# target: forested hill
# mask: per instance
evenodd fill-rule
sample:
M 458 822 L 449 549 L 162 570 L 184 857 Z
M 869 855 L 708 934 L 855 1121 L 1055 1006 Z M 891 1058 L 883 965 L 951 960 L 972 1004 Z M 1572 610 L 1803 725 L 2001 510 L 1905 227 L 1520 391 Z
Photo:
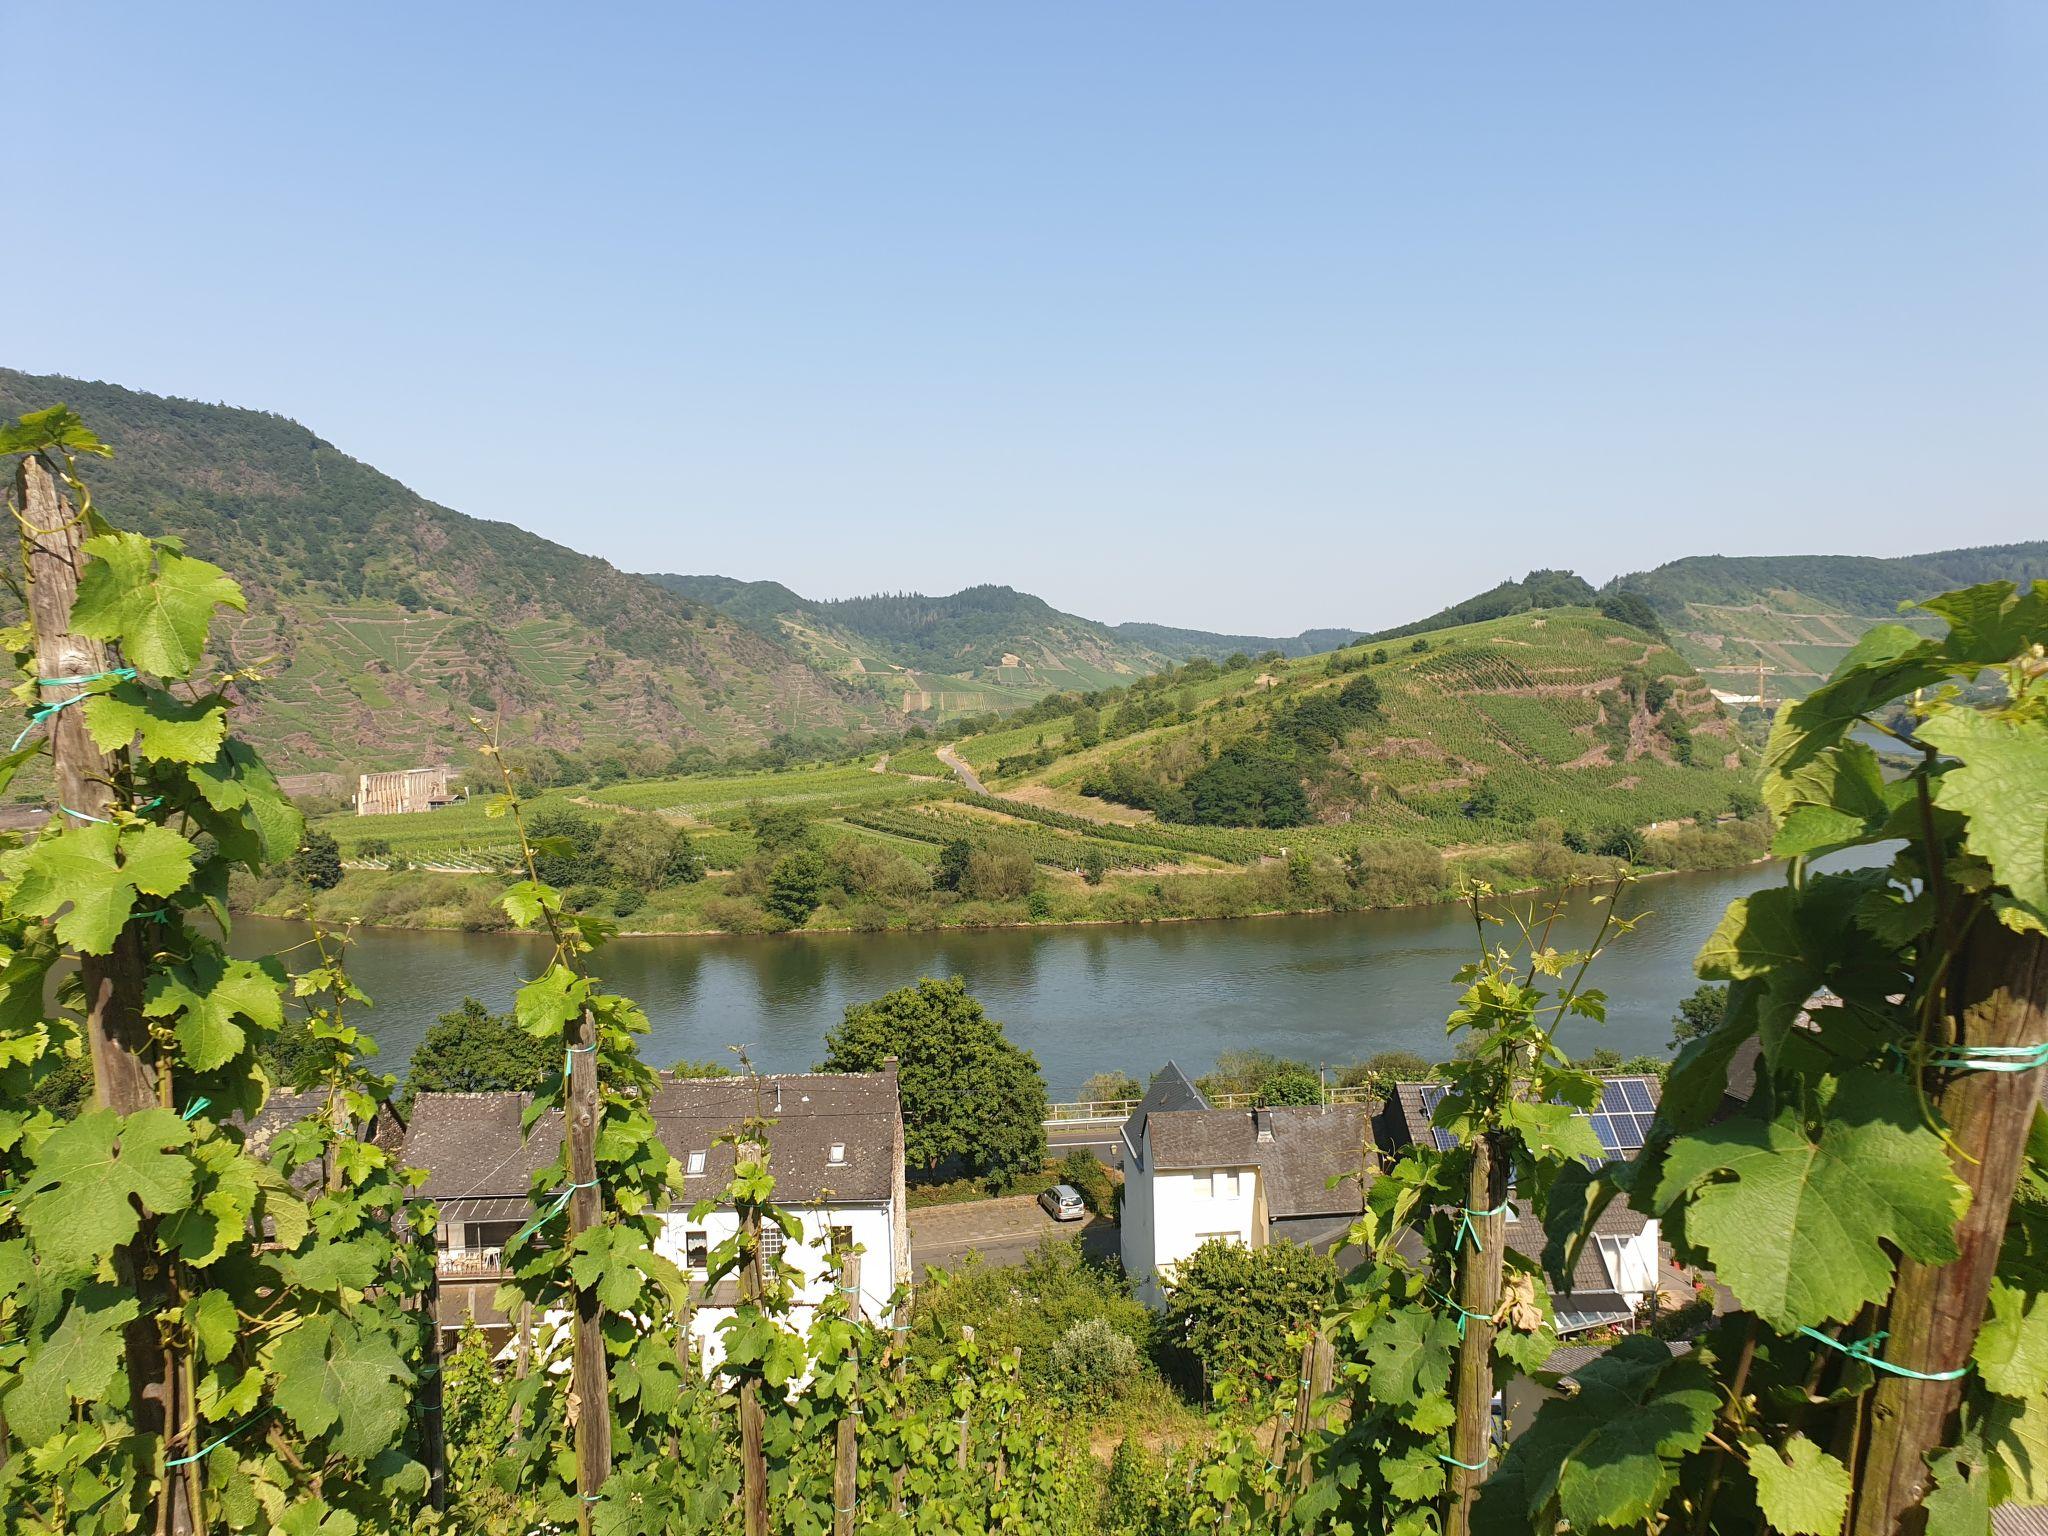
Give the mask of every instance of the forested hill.
M 1754 694 L 1760 667 L 1768 700 L 1804 694 L 1831 670 L 1864 631 L 1880 621 L 1933 626 L 1931 621 L 1897 613 L 1899 606 L 1963 586 L 1994 580 L 2048 580 L 2048 541 L 1940 551 L 1891 559 L 1836 555 L 1756 557 L 1696 556 L 1618 578 L 1602 591 L 1605 598 L 1631 594 L 1647 602 L 1684 656 L 1725 693 Z
M 1569 570 L 1534 570 L 1520 581 L 1508 580 L 1487 591 L 1416 621 L 1380 631 L 1368 637 L 1374 641 L 1404 638 L 1503 617 L 1526 610 L 1591 605 L 1598 601 L 1593 587 Z
M 884 688 L 906 707 L 950 716 L 1027 703 L 1049 691 L 1092 691 L 1115 686 L 1200 654 L 1220 659 L 1238 651 L 1250 656 L 1273 650 L 1293 657 L 1343 644 L 1356 630 L 1310 631 L 1291 639 L 1222 634 L 1142 624 L 1107 625 L 1055 609 L 1040 598 L 1002 585 L 978 585 L 947 596 L 895 593 L 836 600 L 811 600 L 772 580 L 751 582 L 715 575 L 657 574 L 647 578 L 684 597 L 708 604 L 791 646 L 822 669 Z
M 894 718 L 882 699 L 822 675 L 789 650 L 719 611 L 507 524 L 476 519 L 430 502 L 283 416 L 160 396 L 100 383 L 0 369 L 0 412 L 10 418 L 61 400 L 70 404 L 116 452 L 88 471 L 101 507 L 119 524 L 182 537 L 191 552 L 222 564 L 250 594 L 250 614 L 216 628 L 216 638 L 240 663 L 276 658 L 251 720 L 252 734 L 284 769 L 358 771 L 451 759 L 470 745 L 469 714 L 504 705 L 508 740 L 541 739 L 565 749 L 623 745 L 660 754 L 698 742 L 719 747 Z

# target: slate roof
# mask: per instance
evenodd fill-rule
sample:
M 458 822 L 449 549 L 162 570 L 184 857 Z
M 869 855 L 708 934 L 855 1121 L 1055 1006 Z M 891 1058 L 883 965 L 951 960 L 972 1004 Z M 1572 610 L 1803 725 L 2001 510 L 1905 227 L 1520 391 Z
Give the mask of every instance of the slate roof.
M 885 1074 L 790 1074 L 748 1079 L 677 1080 L 665 1076 L 649 1107 L 663 1143 L 687 1169 L 691 1153 L 704 1153 L 703 1172 L 685 1177 L 682 1205 L 723 1190 L 731 1176 L 734 1148 L 713 1144 L 757 1109 L 775 1122 L 768 1136 L 778 1200 L 791 1203 L 884 1201 L 894 1193 L 896 1131 L 899 1109 L 895 1079 Z M 530 1137 L 520 1138 L 520 1121 L 531 1095 L 504 1093 L 421 1093 L 414 1103 L 405 1161 L 430 1172 L 417 1197 L 445 1202 L 525 1199 L 535 1172 L 553 1163 L 560 1149 L 562 1117 L 552 1112 L 534 1124 Z M 844 1147 L 844 1163 L 831 1162 L 834 1144 Z
M 1372 1151 L 1369 1117 L 1363 1105 L 1277 1107 L 1256 1111 L 1199 1109 L 1155 1110 L 1148 1117 L 1153 1166 L 1160 1169 L 1259 1167 L 1264 1178 L 1268 1217 L 1272 1220 L 1356 1212 L 1363 1207 L 1358 1173 Z M 1259 1122 L 1271 1125 L 1271 1139 L 1259 1138 Z M 1348 1175 L 1334 1190 L 1326 1185 L 1334 1174 Z
M 1571 1276 L 1570 1296 L 1617 1293 L 1615 1278 L 1610 1275 L 1597 1243 L 1589 1238 L 1582 1250 Z M 1546 1233 L 1525 1200 L 1512 1200 L 1514 1220 L 1504 1223 L 1507 1245 L 1527 1257 L 1540 1261 L 1546 1244 Z M 1603 1210 L 1593 1226 L 1593 1234 L 1629 1238 L 1639 1236 L 1650 1220 L 1618 1197 Z M 1565 1296 L 1558 1296 L 1558 1305 L 1566 1305 Z
M 245 1122 L 245 1148 L 253 1156 L 268 1161 L 272 1143 L 279 1132 L 300 1121 L 325 1111 L 326 1091 L 322 1089 L 299 1091 L 278 1089 L 271 1093 L 253 1119 Z M 359 1125 L 356 1131 L 393 1156 L 402 1155 L 408 1125 L 389 1104 L 382 1106 L 367 1126 Z M 295 1171 L 291 1182 L 304 1190 L 318 1187 L 321 1176 L 318 1164 L 309 1164 Z
M 1554 1373 L 1562 1380 L 1572 1380 L 1578 1372 L 1610 1350 L 1613 1344 L 1592 1344 L 1588 1345 L 1560 1345 L 1551 1352 L 1540 1369 L 1546 1373 Z M 1690 1353 L 1693 1347 L 1690 1341 L 1667 1340 L 1663 1341 L 1673 1356 Z
M 1153 1078 L 1145 1094 L 1126 1121 L 1126 1130 L 1133 1147 L 1141 1145 L 1146 1123 L 1152 1113 L 1162 1111 L 1208 1110 L 1211 1106 L 1196 1086 L 1173 1061 L 1169 1061 Z
M 1992 1519 L 1995 1536 L 2048 1536 L 2048 1506 L 2034 1506 L 2010 1504 L 1992 1510 Z

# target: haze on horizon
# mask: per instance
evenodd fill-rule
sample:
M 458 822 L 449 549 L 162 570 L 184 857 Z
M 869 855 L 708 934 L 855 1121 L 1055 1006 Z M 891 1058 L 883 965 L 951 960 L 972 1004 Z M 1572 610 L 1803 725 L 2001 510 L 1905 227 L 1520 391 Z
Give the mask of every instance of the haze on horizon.
M 1252 633 L 1400 623 L 1537 565 L 1571 566 L 1593 581 L 1691 553 L 1905 553 L 2039 536 L 2048 468 L 2048 12 L 2016 3 L 1412 8 L 954 7 L 927 5 L 719 7 L 697 3 L 581 12 L 572 32 L 540 7 L 69 7 L 50 62 L 11 82 L 39 225 L 6 241 L 0 267 L 21 297 L 6 363 L 281 412 L 456 510 L 515 523 L 628 568 L 776 579 L 812 598 L 1002 582 L 1086 616 Z

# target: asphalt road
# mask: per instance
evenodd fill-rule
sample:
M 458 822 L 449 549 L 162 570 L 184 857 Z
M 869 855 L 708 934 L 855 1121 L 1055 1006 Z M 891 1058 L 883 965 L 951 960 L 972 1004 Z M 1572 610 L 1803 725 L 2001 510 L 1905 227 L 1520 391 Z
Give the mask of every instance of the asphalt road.
M 1116 1251 L 1119 1231 L 1107 1221 L 1091 1215 L 1085 1222 L 1054 1222 L 1032 1196 L 1013 1196 L 912 1210 L 909 1214 L 913 1266 L 920 1275 L 930 1266 L 955 1267 L 971 1252 L 979 1253 L 991 1265 L 1017 1265 L 1049 1237 L 1081 1236 L 1084 1248 L 1093 1253 L 1108 1255 Z

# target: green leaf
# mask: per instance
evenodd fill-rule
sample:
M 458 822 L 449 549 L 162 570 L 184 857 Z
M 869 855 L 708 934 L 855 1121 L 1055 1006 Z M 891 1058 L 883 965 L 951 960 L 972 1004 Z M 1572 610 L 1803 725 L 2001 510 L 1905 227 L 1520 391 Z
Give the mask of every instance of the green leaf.
M 1458 1340 L 1456 1325 L 1450 1319 L 1419 1307 L 1396 1309 L 1376 1324 L 1367 1337 L 1368 1389 L 1372 1397 L 1389 1405 L 1408 1404 L 1423 1398 L 1442 1395 L 1448 1388 L 1452 1359 Z
M 557 1036 L 569 1021 L 578 1017 L 587 999 L 589 984 L 587 979 L 577 977 L 558 961 L 539 977 L 520 988 L 515 997 L 515 1018 L 520 1028 L 533 1035 L 544 1038 Z
M 1576 1113 L 1571 1105 L 1559 1103 L 1532 1103 L 1511 1099 L 1505 1107 L 1508 1126 L 1520 1133 L 1532 1153 L 1542 1160 L 1585 1159 L 1604 1160 L 1607 1154 L 1588 1118 Z
M 191 963 L 152 975 L 146 994 L 144 1012 L 150 1018 L 176 1017 L 175 1032 L 191 1069 L 209 1072 L 233 1058 L 244 1046 L 245 1032 L 234 1020 L 243 1019 L 272 1032 L 283 1025 L 282 970 L 274 959 L 255 961 L 230 959 L 212 950 L 199 950 Z
M 119 642 L 129 663 L 165 678 L 187 676 L 200 661 L 215 607 L 247 608 L 240 588 L 216 566 L 160 547 L 139 533 L 111 533 L 86 540 L 83 547 L 90 560 L 82 574 L 72 614 L 72 628 L 86 637 Z
M 60 403 L 41 410 L 23 415 L 15 423 L 0 427 L 0 454 L 25 454 L 52 448 L 111 458 L 113 450 L 100 441 L 68 405 Z
M 1943 649 L 1959 662 L 1995 666 L 2009 662 L 2048 635 L 2048 583 L 2036 582 L 2022 594 L 2011 581 L 1996 581 L 1948 593 L 1922 602 L 1919 606 L 1946 619 L 1951 627 Z
M 19 1215 L 42 1259 L 65 1268 L 86 1268 L 134 1237 L 140 1223 L 136 1203 L 156 1215 L 182 1210 L 192 1196 L 193 1166 L 180 1150 L 190 1141 L 190 1127 L 169 1109 L 149 1109 L 124 1118 L 114 1110 L 95 1110 L 53 1131 L 38 1152 Z
M 239 1333 L 240 1321 L 228 1292 L 216 1289 L 202 1292 L 186 1303 L 184 1310 L 186 1322 L 198 1344 L 200 1356 L 210 1364 L 226 1359 L 231 1353 Z
M 338 1455 L 364 1459 L 393 1442 L 405 1425 L 411 1375 L 391 1340 L 332 1314 L 314 1314 L 285 1336 L 271 1358 L 277 1406 L 301 1432 L 311 1437 L 333 1432 L 332 1447 Z
M 2048 1394 L 2048 1294 L 2030 1290 L 2000 1278 L 1992 1283 L 1988 1315 L 1977 1337 L 1973 1354 L 1986 1387 L 2008 1397 L 2026 1398 Z
M 1948 708 L 1924 721 L 1918 735 L 1959 762 L 1936 781 L 1935 804 L 1966 816 L 1965 848 L 1988 861 L 2000 882 L 2038 918 L 2048 919 L 2048 726 L 2040 720 L 2008 721 L 1965 708 Z
M 254 871 L 290 856 L 300 845 L 304 828 L 303 816 L 290 802 L 267 767 L 247 744 L 229 737 L 212 763 L 192 766 L 190 779 L 214 817 L 201 819 L 205 829 L 215 837 L 227 857 Z
M 1444 1490 L 1447 1477 L 1446 1465 L 1433 1452 L 1425 1448 L 1415 1447 L 1395 1456 L 1382 1459 L 1379 1465 L 1393 1498 L 1409 1502 L 1420 1502 L 1434 1498 Z
M 189 877 L 197 849 L 183 837 L 166 827 L 91 823 L 39 838 L 33 846 L 9 858 L 18 881 L 11 905 L 25 915 L 48 917 L 69 906 L 55 925 L 58 939 L 88 954 L 107 954 L 133 911 L 138 892 L 165 897 L 180 889 Z
M 110 1286 L 88 1285 L 75 1292 L 56 1327 L 47 1335 L 32 1342 L 17 1381 L 3 1402 L 10 1433 L 26 1446 L 39 1446 L 65 1426 L 73 1401 L 94 1402 L 104 1397 L 122 1357 L 124 1325 L 138 1314 L 138 1304 L 132 1295 L 122 1296 Z
M 2048 1396 L 2038 1394 L 2021 1401 L 1997 1399 L 1985 1418 L 1984 1439 L 2009 1483 L 2008 1499 L 2021 1504 L 2048 1504 Z
M 213 762 L 225 737 L 227 721 L 226 708 L 218 703 L 187 704 L 165 691 L 124 682 L 109 692 L 95 694 L 81 706 L 90 736 L 103 752 L 113 752 L 137 742 L 143 759 L 193 764 Z
M 1836 1536 L 1845 1517 L 1851 1486 L 1850 1474 L 1840 1461 L 1797 1432 L 1789 1438 L 1782 1450 L 1760 1442 L 1749 1446 L 1749 1468 L 1757 1486 L 1758 1503 L 1772 1527 L 1788 1536 Z
M 1877 755 L 1870 747 L 1856 740 L 1843 740 L 1781 773 L 1766 776 L 1762 796 L 1779 821 L 1771 852 L 1781 857 L 1816 854 L 1850 846 L 1880 835 L 1891 812 Z
M 1749 1308 L 1780 1332 L 1852 1318 L 1859 1307 L 1887 1296 L 1894 1272 L 1886 1241 L 1924 1262 L 1945 1262 L 1956 1257 L 1954 1225 L 1968 1203 L 1968 1189 L 1955 1177 L 1939 1137 L 1921 1124 L 1911 1090 L 1901 1079 L 1861 1071 L 1841 1079 L 1816 1139 L 1790 1107 L 1770 1121 L 1735 1120 L 1674 1140 L 1667 1153 L 1654 1203 L 1662 1211 L 1685 1197 L 1684 1230 L 1690 1242 L 1705 1249 L 1718 1275 Z

